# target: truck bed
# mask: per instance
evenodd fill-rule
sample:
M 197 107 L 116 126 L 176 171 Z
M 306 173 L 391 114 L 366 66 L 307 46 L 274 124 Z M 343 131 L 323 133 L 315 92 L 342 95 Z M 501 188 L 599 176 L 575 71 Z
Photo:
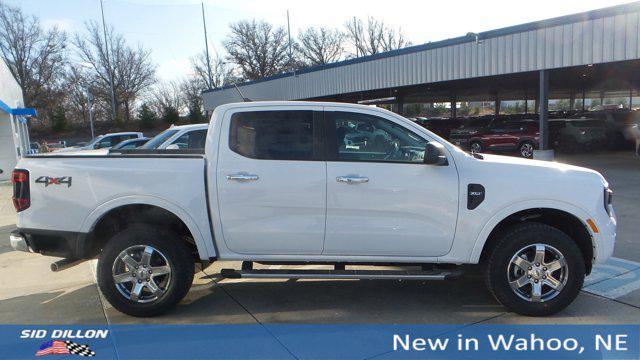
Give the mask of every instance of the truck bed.
M 20 161 L 19 167 L 28 170 L 31 181 L 31 207 L 18 213 L 17 225 L 19 229 L 34 229 L 83 235 L 90 232 L 95 224 L 103 215 L 121 206 L 140 205 L 156 206 L 164 209 L 183 219 L 194 235 L 195 242 L 202 254 L 214 254 L 208 212 L 205 179 L 206 162 L 203 154 L 173 152 L 169 154 L 160 152 L 116 154 L 94 156 L 51 154 L 29 156 Z

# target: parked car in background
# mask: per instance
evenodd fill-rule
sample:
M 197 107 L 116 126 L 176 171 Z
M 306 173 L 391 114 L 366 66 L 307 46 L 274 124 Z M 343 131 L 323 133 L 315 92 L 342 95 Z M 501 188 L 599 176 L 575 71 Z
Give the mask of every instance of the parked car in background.
M 450 133 L 449 140 L 454 144 L 464 149 L 469 149 L 469 139 L 474 136 L 478 135 L 482 132 L 484 132 L 494 118 L 494 116 L 482 116 L 478 117 L 463 118 L 459 127 L 451 130 Z
M 111 149 L 133 149 L 138 148 L 142 146 L 147 143 L 150 139 L 151 138 L 144 137 L 142 138 L 136 138 L 123 141 L 112 147 Z
M 125 140 L 144 137 L 142 132 L 121 132 L 117 133 L 112 133 L 98 136 L 87 144 L 83 146 L 78 146 L 68 147 L 57 151 L 57 152 L 78 151 L 85 150 L 104 149 L 108 149 Z
M 532 158 L 534 149 L 538 148 L 539 142 L 539 127 L 538 122 L 531 120 L 523 120 L 493 119 L 484 131 L 479 131 L 476 135 L 472 135 L 469 139 L 469 148 L 472 152 L 499 151 L 516 151 L 521 157 L 528 158 Z
M 551 144 L 560 149 L 566 151 L 591 150 L 601 148 L 607 144 L 606 129 L 604 121 L 592 118 L 571 118 L 567 119 L 550 119 L 549 122 L 550 135 L 549 139 Z
M 171 127 L 149 140 L 146 144 L 140 147 L 142 149 L 165 149 L 169 150 L 184 149 L 191 149 L 204 150 L 208 124 L 193 124 L 191 125 L 171 126 Z
M 27 152 L 28 155 L 38 154 L 40 148 L 40 144 L 37 142 L 30 142 L 28 151 Z
M 418 118 L 416 122 L 417 123 L 438 135 L 445 139 L 449 139 L 451 135 L 451 131 L 459 127 L 463 124 L 463 118 L 455 118 L 437 117 L 432 118 Z
M 570 118 L 579 119 L 597 119 L 602 121 L 606 129 L 606 136 L 607 140 L 606 144 L 609 149 L 616 150 L 631 148 L 635 143 L 635 139 L 632 130 L 633 126 L 640 123 L 640 114 L 636 111 L 631 111 L 627 109 L 616 109 L 614 110 L 606 110 L 582 112 Z

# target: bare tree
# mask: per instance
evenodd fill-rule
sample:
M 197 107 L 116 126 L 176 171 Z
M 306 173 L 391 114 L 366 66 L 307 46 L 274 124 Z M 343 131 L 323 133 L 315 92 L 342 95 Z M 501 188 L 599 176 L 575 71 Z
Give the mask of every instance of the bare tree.
M 161 116 L 168 111 L 172 111 L 181 112 L 186 107 L 186 98 L 183 92 L 181 83 L 177 81 L 169 81 L 165 82 L 161 82 L 154 87 L 147 102 L 155 113 Z
M 70 66 L 64 75 L 65 101 L 72 122 L 79 123 L 84 123 L 88 116 L 89 109 L 88 92 L 91 92 L 92 84 L 86 71 L 86 70 L 81 67 Z
M 203 114 L 203 104 L 202 93 L 203 89 L 206 89 L 206 84 L 201 77 L 193 76 L 189 76 L 181 81 L 180 88 L 184 97 L 186 106 L 188 111 L 188 117 L 192 123 L 197 123 L 206 121 Z
M 289 56 L 287 34 L 283 27 L 275 27 L 266 22 L 253 20 L 249 21 L 245 20 L 230 25 L 230 32 L 223 44 L 228 54 L 228 59 L 239 67 L 241 77 L 245 80 L 253 80 L 274 75 L 294 69 L 296 65 Z
M 336 29 L 331 29 L 324 27 L 318 28 L 308 28 L 300 32 L 298 36 L 299 41 L 296 45 L 296 50 L 300 55 L 305 64 L 313 66 L 316 65 L 323 65 L 329 63 L 338 61 L 342 59 L 344 54 L 344 34 Z
M 123 114 L 126 122 L 131 118 L 131 107 L 134 103 L 135 99 L 155 83 L 155 67 L 150 58 L 150 51 L 139 45 L 133 48 L 128 45 L 122 35 L 116 33 L 110 26 L 107 30 L 107 38 L 110 62 L 114 85 L 117 110 L 120 105 L 124 105 Z M 109 64 L 103 35 L 98 25 L 94 22 L 88 22 L 86 26 L 86 33 L 82 35 L 76 34 L 73 42 L 77 50 L 79 59 L 89 67 L 92 76 L 98 87 L 97 95 L 108 101 L 110 95 Z
M 66 34 L 55 27 L 49 30 L 44 30 L 37 17 L 27 16 L 18 8 L 11 7 L 0 2 L 0 54 L 18 83 L 22 87 L 25 105 L 35 107 L 46 114 L 53 107 L 51 103 L 58 102 L 61 92 L 60 79 L 66 65 Z
M 411 45 L 411 42 L 407 41 L 401 29 L 396 30 L 385 24 L 383 20 L 379 20 L 368 16 L 366 26 L 361 19 L 355 19 L 346 23 L 347 37 L 353 49 L 352 57 L 372 55 L 382 52 L 399 49 Z
M 209 61 L 211 65 L 211 77 L 212 83 L 209 85 L 209 79 L 206 56 L 205 51 L 191 58 L 191 65 L 194 76 L 198 77 L 205 86 L 202 90 L 221 87 L 228 84 L 234 83 L 237 79 L 233 67 L 218 56 L 210 57 Z

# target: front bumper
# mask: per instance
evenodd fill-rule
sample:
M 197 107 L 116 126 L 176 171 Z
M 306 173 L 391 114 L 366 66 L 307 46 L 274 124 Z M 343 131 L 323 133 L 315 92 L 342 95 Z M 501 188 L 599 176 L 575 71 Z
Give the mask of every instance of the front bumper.
M 71 259 L 78 259 L 85 258 L 88 252 L 86 247 L 87 243 L 87 234 L 81 233 L 51 230 L 31 229 L 17 229 L 11 233 L 9 237 L 12 248 L 17 251 L 22 251 L 35 253 L 39 253 L 43 255 L 61 257 Z
M 601 264 L 607 261 L 612 256 L 614 251 L 617 232 L 617 220 L 615 212 L 612 211 L 611 216 L 602 216 L 594 220 L 599 229 L 599 234 L 595 234 L 595 240 L 594 244 L 595 250 L 595 264 Z

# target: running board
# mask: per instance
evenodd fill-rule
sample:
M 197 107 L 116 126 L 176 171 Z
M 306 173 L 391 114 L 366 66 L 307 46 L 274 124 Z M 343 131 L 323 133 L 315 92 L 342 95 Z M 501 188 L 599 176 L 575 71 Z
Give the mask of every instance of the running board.
M 408 271 L 374 270 L 299 270 L 277 269 L 247 270 L 222 269 L 220 274 L 224 278 L 247 278 L 270 279 L 377 279 L 400 280 L 446 280 L 450 278 L 460 276 L 463 272 L 459 270 Z

